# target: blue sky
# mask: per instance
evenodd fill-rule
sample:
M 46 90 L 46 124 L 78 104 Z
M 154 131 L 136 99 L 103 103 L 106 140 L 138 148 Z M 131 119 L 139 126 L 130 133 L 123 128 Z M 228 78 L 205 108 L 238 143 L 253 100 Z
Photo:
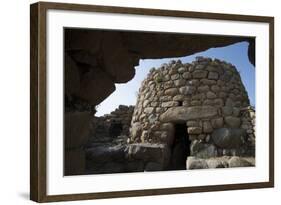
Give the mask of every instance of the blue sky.
M 251 105 L 255 106 L 255 70 L 253 65 L 249 62 L 247 53 L 248 51 L 248 42 L 241 42 L 226 47 L 218 48 L 213 48 L 206 51 L 197 53 L 186 57 L 175 58 L 155 59 L 150 59 L 140 60 L 139 66 L 135 67 L 136 71 L 134 78 L 130 81 L 124 84 L 116 84 L 116 90 L 97 107 L 97 111 L 96 116 L 101 116 L 109 113 L 117 108 L 120 104 L 127 105 L 135 105 L 137 97 L 137 93 L 142 82 L 146 77 L 150 69 L 153 67 L 157 68 L 161 66 L 161 64 L 168 62 L 173 59 L 180 59 L 183 63 L 192 62 L 196 56 L 201 56 L 213 58 L 217 58 L 233 64 L 237 69 L 240 73 L 243 83 L 248 93 Z

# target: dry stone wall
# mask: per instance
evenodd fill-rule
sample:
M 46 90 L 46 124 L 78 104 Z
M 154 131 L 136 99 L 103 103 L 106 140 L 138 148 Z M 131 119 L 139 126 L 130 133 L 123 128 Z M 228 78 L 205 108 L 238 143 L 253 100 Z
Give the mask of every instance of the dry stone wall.
M 131 123 L 130 136 L 130 143 L 157 143 L 164 144 L 169 147 L 173 145 L 175 138 L 175 125 L 184 123 L 186 126 L 188 137 L 191 143 L 190 147 L 191 151 L 190 155 L 202 158 L 208 158 L 228 155 L 235 156 L 253 155 L 254 151 L 254 111 L 249 109 L 249 102 L 248 95 L 243 84 L 239 73 L 234 65 L 221 60 L 201 57 L 197 57 L 194 62 L 184 64 L 180 61 L 173 61 L 163 65 L 159 69 L 152 68 L 147 77 L 142 83 L 138 96 Z M 250 144 L 252 151 L 248 151 Z
M 237 167 L 246 166 L 255 166 L 255 109 L 249 105 L 248 96 L 237 69 L 231 64 L 215 59 L 197 57 L 195 62 L 184 64 L 179 61 L 171 61 L 157 69 L 152 68 L 147 77 L 142 83 L 135 106 L 125 106 L 121 105 L 114 111 L 107 115 L 92 118 L 92 126 L 90 134 L 90 139 L 86 147 L 86 174 L 101 173 L 110 173 L 192 169 Z
M 131 106 L 119 105 L 119 107 L 115 110 L 110 113 L 100 117 L 96 117 L 92 118 L 91 127 L 91 136 L 89 140 L 92 142 L 100 142 L 111 141 L 113 137 L 114 138 L 115 138 L 123 136 L 129 136 L 129 129 L 134 109 L 134 106 Z

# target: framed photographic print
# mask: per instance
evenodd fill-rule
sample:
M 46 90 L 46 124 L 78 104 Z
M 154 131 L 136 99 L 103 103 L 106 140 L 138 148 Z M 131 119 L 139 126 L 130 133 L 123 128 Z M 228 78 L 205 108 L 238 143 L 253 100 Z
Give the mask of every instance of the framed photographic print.
M 31 90 L 30 193 L 31 200 L 43 202 L 154 195 L 274 187 L 274 181 L 274 30 L 274 17 L 178 11 L 40 2 L 31 5 L 30 33 L 31 47 L 30 53 L 31 67 Z

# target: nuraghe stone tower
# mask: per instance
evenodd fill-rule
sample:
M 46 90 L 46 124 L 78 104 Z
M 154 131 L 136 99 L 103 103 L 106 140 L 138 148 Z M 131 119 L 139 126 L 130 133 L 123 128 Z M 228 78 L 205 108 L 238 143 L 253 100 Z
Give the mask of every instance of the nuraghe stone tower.
M 250 106 L 248 96 L 238 71 L 233 65 L 217 59 L 213 60 L 209 58 L 197 57 L 195 61 L 190 64 L 183 64 L 179 61 L 173 61 L 163 65 L 158 69 L 152 68 L 147 77 L 142 83 L 138 96 L 131 123 L 129 143 L 129 156 L 131 153 L 131 158 L 137 158 L 142 160 L 146 160 L 152 170 L 208 168 L 244 166 L 253 166 L 255 153 L 255 110 Z M 161 159 L 153 160 L 155 156 L 146 153 L 155 146 L 161 150 L 159 155 Z M 142 154 L 146 156 L 134 156 L 144 147 L 149 148 Z

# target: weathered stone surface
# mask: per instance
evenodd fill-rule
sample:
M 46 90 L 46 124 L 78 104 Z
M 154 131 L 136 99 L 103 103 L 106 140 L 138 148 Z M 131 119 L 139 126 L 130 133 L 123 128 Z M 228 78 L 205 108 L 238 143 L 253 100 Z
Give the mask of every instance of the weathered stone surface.
M 186 84 L 186 80 L 182 79 L 179 79 L 174 81 L 175 86 L 182 86 Z
M 161 96 L 160 95 L 159 100 L 163 102 L 166 101 L 171 101 L 172 100 L 172 96 Z
M 226 125 L 232 128 L 239 128 L 241 123 L 241 122 L 240 118 L 231 116 L 227 116 L 226 115 L 225 120 Z
M 115 86 L 113 81 L 112 80 L 104 71 L 97 69 L 93 69 L 83 75 L 83 80 L 80 81 L 80 89 L 78 93 L 76 93 L 77 96 L 78 94 L 80 98 L 92 104 L 96 105 L 100 103 L 115 90 Z
M 156 107 L 160 104 L 157 102 L 151 102 L 150 106 L 155 107 Z
M 167 102 L 163 102 L 161 106 L 166 108 L 167 107 L 173 107 L 178 106 L 178 102 L 176 101 L 169 101 Z
M 211 121 L 204 121 L 203 124 L 203 132 L 206 133 L 211 133 L 213 130 L 212 126 L 210 122 Z
M 142 130 L 141 139 L 140 141 L 143 143 L 146 143 L 149 139 L 149 137 L 150 133 L 146 130 L 145 130 L 143 132 Z M 145 124 L 144 127 L 143 125 L 144 129 L 146 128 L 147 130 L 148 126 L 148 123 L 146 127 Z
M 196 90 L 197 89 L 193 86 L 183 86 L 185 87 L 181 87 L 179 90 L 180 93 L 184 95 L 189 95 L 193 94 Z
M 170 151 L 168 147 L 166 145 L 162 144 L 154 144 L 142 143 L 140 144 L 132 144 L 128 145 L 127 150 L 127 151 L 129 158 L 135 159 L 142 160 L 145 162 L 154 162 L 159 163 L 164 167 L 166 167 L 168 164 L 169 159 L 170 155 Z
M 212 85 L 211 88 L 212 91 L 218 93 L 220 90 L 220 86 L 216 85 Z
M 80 78 L 79 69 L 75 62 L 70 56 L 66 54 L 65 57 L 65 64 L 68 65 L 67 70 L 67 72 L 65 72 L 65 92 L 69 94 L 76 94 L 79 92 L 80 88 Z
M 190 72 L 186 72 L 182 74 L 182 77 L 185 79 L 191 79 L 192 78 L 192 74 Z
M 144 100 L 143 105 L 143 107 L 147 107 L 150 102 L 149 100 Z
M 65 121 L 65 147 L 68 148 L 78 148 L 84 145 L 87 141 L 89 136 L 90 130 L 90 113 L 88 112 L 74 112 L 72 113 L 65 113 L 64 119 Z
M 245 141 L 246 133 L 244 129 L 234 128 L 217 128 L 219 129 L 215 129 L 211 135 L 212 137 L 212 139 L 216 145 L 222 148 L 227 148 L 225 149 L 233 148 L 237 148 L 241 146 Z
M 216 80 L 220 77 L 219 76 L 217 72 L 212 72 L 212 71 L 208 73 L 208 79 L 211 79 Z
M 248 158 L 244 157 L 232 157 L 225 156 L 221 157 L 217 157 L 208 159 L 204 159 L 197 157 L 188 157 L 187 160 L 187 169 L 202 169 L 211 168 L 209 169 L 218 168 L 239 167 L 244 167 L 255 166 L 255 159 L 252 157 Z
M 171 79 L 174 80 L 179 79 L 180 74 L 179 76 L 179 74 L 175 74 L 171 76 Z
M 191 96 L 191 99 L 194 100 L 198 100 L 202 101 L 206 98 L 204 93 L 197 93 L 199 94 L 195 94 Z
M 195 120 L 191 120 L 187 121 L 186 125 L 189 127 L 198 127 L 199 126 L 199 122 Z
M 193 78 L 198 79 L 206 78 L 208 73 L 208 71 L 202 70 L 196 70 L 192 73 L 193 77 Z
M 190 100 L 184 100 L 182 104 L 182 106 L 189 107 L 190 105 Z
M 222 106 L 222 113 L 224 116 L 228 116 L 232 115 L 233 107 L 228 106 L 224 106 L 223 108 Z
M 229 160 L 229 167 L 243 167 L 256 166 L 253 164 L 249 161 L 248 161 L 244 158 L 239 157 L 235 156 L 233 157 Z
M 183 73 L 187 71 L 187 68 L 185 67 L 179 67 L 178 70 L 179 73 Z
M 210 106 L 195 106 L 193 107 L 174 107 L 170 108 L 164 113 L 160 116 L 160 120 L 163 122 L 182 121 L 186 121 L 194 119 L 209 118 L 213 117 L 217 115 L 217 108 Z
M 199 64 L 195 66 L 195 70 L 203 70 L 206 66 L 203 64 Z M 200 62 L 200 61 L 199 60 L 199 62 Z
M 164 91 L 166 92 L 164 92 L 166 95 L 173 96 L 177 95 L 179 92 L 180 91 L 176 88 L 170 88 Z
M 190 80 L 186 83 L 189 85 L 194 86 L 198 86 L 200 83 L 201 82 L 197 79 L 193 79 L 191 80 Z
M 174 130 L 174 125 L 171 123 L 162 123 L 160 127 L 161 131 L 162 130 L 173 132 Z
M 208 91 L 206 95 L 207 98 L 212 99 L 216 98 L 216 94 L 214 92 Z
M 219 157 L 215 158 L 211 158 L 206 160 L 207 163 L 209 168 L 227 168 L 229 167 L 228 162 L 228 158 L 224 157 Z
M 174 141 L 174 130 L 169 130 L 160 132 L 161 133 L 159 138 L 159 142 L 165 144 L 170 145 L 168 146 L 172 146 L 172 145 Z
M 64 153 L 64 175 L 80 175 L 85 173 L 86 162 L 85 159 L 85 151 L 81 149 L 66 149 Z
M 213 65 L 209 65 L 206 67 L 206 71 L 207 70 L 211 72 L 213 71 L 214 72 L 218 72 L 216 73 L 222 74 L 223 73 L 223 69 L 220 67 Z M 212 61 L 211 64 L 214 64 L 214 61 Z
M 140 138 L 142 131 L 142 126 L 140 122 L 135 122 L 137 123 L 133 123 L 130 129 L 131 136 L 133 141 Z
M 164 89 L 172 88 L 174 86 L 174 82 L 172 81 L 168 81 L 163 84 Z
M 200 82 L 204 85 L 215 85 L 217 82 L 215 80 L 205 79 L 201 79 Z
M 204 169 L 208 168 L 208 165 L 205 160 L 196 158 L 197 157 L 188 157 L 186 163 L 186 168 L 187 170 L 198 169 Z
M 192 156 L 194 156 L 200 158 L 208 158 L 215 157 L 217 156 L 217 152 L 216 147 L 212 144 L 203 143 L 203 142 L 198 140 L 194 140 L 191 145 L 191 152 Z
M 123 83 L 128 81 L 134 77 L 135 73 L 134 65 L 138 64 L 137 63 L 133 61 L 128 61 L 131 57 L 126 47 L 123 46 L 123 42 L 122 37 L 121 35 L 113 35 L 109 33 L 103 33 L 103 39 L 108 39 L 105 41 L 103 40 L 101 45 L 101 49 L 104 57 L 105 55 L 107 60 L 103 60 L 104 67 L 106 71 L 110 76 L 114 76 L 114 80 L 119 83 Z M 114 51 L 113 52 L 112 47 L 114 47 Z M 118 53 L 118 55 L 115 54 Z
M 197 90 L 199 91 L 197 92 L 205 92 L 209 91 L 209 86 L 205 85 L 201 86 L 199 86 Z
M 183 95 L 177 95 L 173 97 L 173 101 L 183 101 L 185 98 L 185 96 Z
M 154 111 L 154 107 L 148 107 L 144 109 L 144 113 L 150 114 Z
M 240 109 L 235 107 L 233 107 L 233 115 L 234 117 L 238 117 L 240 114 Z
M 217 98 L 218 99 L 214 99 L 210 105 L 217 107 L 221 107 L 225 105 L 224 104 L 223 99 Z
M 211 119 L 211 123 L 213 128 L 218 128 L 222 127 L 224 122 L 222 117 L 217 118 Z
M 198 106 L 202 104 L 200 100 L 193 100 L 190 102 L 190 106 Z
M 87 149 L 86 151 L 86 155 L 87 159 L 92 161 L 96 163 L 103 163 L 111 161 L 114 161 L 125 160 L 126 155 L 125 148 L 126 150 L 126 146 L 124 145 L 118 145 L 108 144 L 110 145 L 104 144 L 97 144 L 97 145 Z
M 202 132 L 202 128 L 200 127 L 188 127 L 187 132 L 190 134 L 201 134 Z
M 234 103 L 232 99 L 231 98 L 227 98 L 226 103 L 225 101 L 225 105 L 230 107 L 234 107 Z

